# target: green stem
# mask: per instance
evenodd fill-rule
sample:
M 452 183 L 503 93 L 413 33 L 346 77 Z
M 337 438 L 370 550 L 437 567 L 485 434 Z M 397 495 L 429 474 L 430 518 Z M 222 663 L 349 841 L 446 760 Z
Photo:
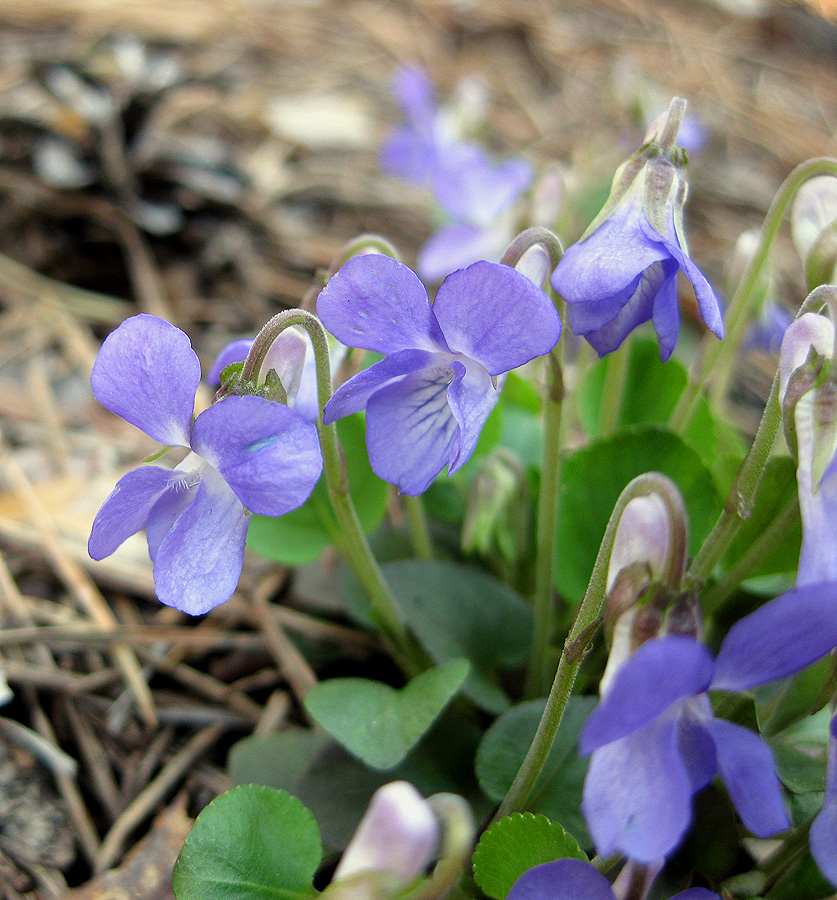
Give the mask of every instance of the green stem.
M 746 327 L 752 316 L 752 300 L 774 240 L 787 209 L 799 187 L 810 178 L 823 174 L 837 175 L 837 160 L 825 156 L 806 161 L 793 170 L 780 187 L 767 212 L 756 251 L 742 277 L 730 303 L 726 316 L 726 335 L 724 340 L 719 342 L 710 334 L 705 337 L 686 386 L 669 420 L 669 427 L 681 433 L 691 420 L 702 387 L 711 376 L 715 376 L 710 390 L 715 406 L 725 399 L 731 365 L 729 360 L 735 356 Z
M 780 396 L 780 373 L 777 369 L 763 414 L 752 445 L 740 466 L 726 499 L 723 511 L 690 567 L 686 577 L 694 583 L 703 583 L 710 575 L 742 524 L 750 516 L 760 482 L 782 420 L 782 406 Z M 820 309 L 825 303 L 831 307 L 833 316 L 837 316 L 837 292 L 832 285 L 823 285 L 812 291 L 800 307 L 797 318 L 807 312 Z
M 327 338 L 319 319 L 304 310 L 290 310 L 273 317 L 259 333 L 242 369 L 242 378 L 247 379 L 260 370 L 263 360 L 274 339 L 289 326 L 302 326 L 311 338 L 315 354 L 319 408 L 318 428 L 328 494 L 341 532 L 341 549 L 368 597 L 378 625 L 398 662 L 407 673 L 414 673 L 426 667 L 412 642 L 401 613 L 366 540 L 351 498 L 345 464 L 334 423 L 325 426 L 322 420 L 322 411 L 332 395 L 332 375 Z
M 795 493 L 781 509 L 773 520 L 735 564 L 720 580 L 701 596 L 701 607 L 705 616 L 712 616 L 740 584 L 755 568 L 763 560 L 771 556 L 799 518 L 799 505 Z
M 541 696 L 547 684 L 549 676 L 547 654 L 554 626 L 553 593 L 553 575 L 555 548 L 555 529 L 557 513 L 557 498 L 560 474 L 560 454 L 562 443 L 563 380 L 560 351 L 555 347 L 546 358 L 547 367 L 544 412 L 543 452 L 537 516 L 533 637 L 525 693 L 528 697 Z
M 495 819 L 523 810 L 546 762 L 560 724 L 580 666 L 588 645 L 599 623 L 604 602 L 609 563 L 617 527 L 623 511 L 631 499 L 657 492 L 657 476 L 651 472 L 636 478 L 626 486 L 615 505 L 602 540 L 587 589 L 578 609 L 575 620 L 565 643 L 554 680 L 534 739 L 508 793 L 500 806 Z
M 618 423 L 624 396 L 624 388 L 629 367 L 630 355 L 630 345 L 628 341 L 623 346 L 610 354 L 607 359 L 605 378 L 599 421 L 599 435 L 605 437 L 614 431 Z
M 417 558 L 424 560 L 432 560 L 434 556 L 431 536 L 422 496 L 412 496 L 404 494 L 402 498 L 407 519 L 408 527 L 412 545 Z

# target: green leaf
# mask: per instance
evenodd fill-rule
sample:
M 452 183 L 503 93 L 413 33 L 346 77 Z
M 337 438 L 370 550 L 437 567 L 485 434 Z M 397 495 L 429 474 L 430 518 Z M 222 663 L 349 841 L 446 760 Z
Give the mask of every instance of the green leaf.
M 523 873 L 534 866 L 561 858 L 575 858 L 587 861 L 587 856 L 579 847 L 577 841 L 560 825 L 549 820 L 546 816 L 529 813 L 515 813 L 496 822 L 482 835 L 473 857 L 474 878 L 481 889 L 494 900 L 504 900 L 510 889 Z
M 721 501 L 712 476 L 696 451 L 675 434 L 656 426 L 635 426 L 567 455 L 561 468 L 556 535 L 556 563 L 555 586 L 563 596 L 574 599 L 583 596 L 609 519 L 620 493 L 633 478 L 645 472 L 658 471 L 670 477 L 681 491 L 687 510 L 690 527 L 689 553 L 695 554 L 720 513 Z
M 322 682 L 308 692 L 305 698 L 305 706 L 310 715 L 344 747 L 373 768 L 389 769 L 400 763 L 426 732 L 462 685 L 470 666 L 465 660 L 458 659 L 420 674 L 399 691 L 380 682 L 358 678 L 340 678 Z
M 250 549 L 264 557 L 286 565 L 300 565 L 313 561 L 332 543 L 337 532 L 337 524 L 331 509 L 324 475 L 322 475 L 308 501 L 299 508 L 277 518 L 253 515 L 247 537 L 247 544 Z M 338 435 L 345 454 L 351 493 L 361 524 L 366 532 L 376 527 L 381 521 L 385 513 L 388 486 L 372 472 L 369 465 L 365 442 L 365 426 L 361 416 L 351 416 L 337 422 Z
M 629 358 L 621 405 L 616 424 L 618 428 L 642 424 L 666 424 L 678 401 L 688 379 L 686 368 L 675 358 L 662 362 L 656 340 L 638 337 L 634 337 L 629 344 Z M 740 441 L 728 424 L 713 417 L 706 399 L 700 397 L 684 437 L 686 442 L 695 448 L 706 462 L 713 466 L 719 457 L 719 449 L 743 458 Z M 590 438 L 599 436 L 599 420 L 607 368 L 615 363 L 609 355 L 589 368 L 579 392 L 579 409 L 582 425 Z
M 756 497 L 752 513 L 742 524 L 724 557 L 723 566 L 727 570 L 734 565 L 773 521 L 786 504 L 797 497 L 796 466 L 791 457 L 781 456 L 768 460 Z M 751 578 L 780 573 L 796 572 L 798 566 L 802 533 L 801 523 L 798 517 L 796 521 L 784 531 L 780 541 L 774 542 L 770 551 L 746 577 Z
M 314 896 L 312 880 L 320 863 L 322 853 L 318 827 L 311 812 L 297 799 L 286 792 L 256 785 L 243 785 L 220 795 L 201 812 L 183 846 L 173 873 L 173 887 L 177 900 L 293 900 Z
M 227 759 L 227 770 L 233 784 L 255 783 L 289 791 L 296 795 L 295 786 L 305 773 L 315 757 L 331 739 L 323 731 L 292 728 L 277 732 L 249 736 L 238 741 L 231 749 Z
M 400 560 L 381 566 L 408 625 L 436 664 L 463 657 L 473 665 L 462 689 L 475 703 L 492 712 L 501 712 L 509 706 L 508 698 L 498 683 L 497 669 L 520 665 L 527 657 L 531 641 L 532 619 L 531 610 L 515 591 L 494 577 L 476 568 L 451 562 Z
M 576 749 L 580 730 L 596 702 L 594 697 L 571 697 L 541 774 L 532 791 L 527 807 L 531 812 L 539 812 L 559 823 L 587 846 L 588 840 L 586 826 L 580 812 L 582 788 L 588 765 L 587 758 L 579 756 Z M 538 699 L 517 705 L 499 717 L 488 730 L 477 752 L 476 767 L 477 778 L 485 794 L 498 803 L 506 796 L 532 742 L 545 707 L 545 699 Z

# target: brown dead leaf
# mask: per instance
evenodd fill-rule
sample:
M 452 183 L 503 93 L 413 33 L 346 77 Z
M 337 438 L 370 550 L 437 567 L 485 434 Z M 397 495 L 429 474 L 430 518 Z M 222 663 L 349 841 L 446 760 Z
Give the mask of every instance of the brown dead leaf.
M 173 900 L 171 881 L 173 867 L 184 841 L 192 826 L 192 821 L 185 812 L 185 799 L 181 797 L 161 813 L 154 822 L 148 835 L 135 846 L 118 868 L 110 870 L 96 877 L 86 884 L 67 893 L 63 900 Z

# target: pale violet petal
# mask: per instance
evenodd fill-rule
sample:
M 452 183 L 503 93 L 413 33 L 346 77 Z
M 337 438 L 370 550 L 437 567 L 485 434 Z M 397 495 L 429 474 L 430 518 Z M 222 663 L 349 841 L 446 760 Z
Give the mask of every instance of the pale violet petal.
M 668 855 L 676 848 L 690 824 L 692 813 L 692 787 L 678 750 L 676 718 L 658 719 L 629 736 L 600 748 L 593 753 L 584 786 L 582 809 L 598 853 L 603 856 L 619 851 L 639 862 L 649 863 Z
M 151 315 L 141 314 L 126 320 L 105 339 L 92 370 L 91 383 L 94 394 L 101 404 L 162 444 L 173 446 L 188 446 L 195 394 L 201 377 L 199 361 L 186 334 L 166 321 Z
M 524 872 L 513 885 L 507 895 L 506 900 L 615 900 L 612 888 L 606 877 L 599 872 L 591 865 L 581 860 L 565 858 L 538 865 Z
M 546 295 L 521 273 L 508 266 L 487 262 L 478 262 L 447 277 L 437 292 L 434 309 L 448 345 L 453 350 L 481 363 L 491 375 L 499 375 L 547 353 L 554 347 L 560 337 L 561 325 L 556 309 Z
M 219 474 L 208 464 L 199 470 L 201 480 L 192 502 L 182 513 L 162 541 L 157 551 L 154 569 L 155 588 L 161 602 L 192 615 L 200 615 L 229 599 L 237 585 L 242 569 L 248 518 L 241 503 Z
M 317 312 L 326 329 L 344 344 L 385 354 L 404 349 L 420 349 L 432 351 L 448 351 L 424 286 L 416 274 L 406 266 L 383 254 L 364 254 L 350 258 L 329 281 L 318 297 Z
M 92 559 L 101 560 L 113 553 L 127 538 L 146 527 L 149 515 L 155 504 L 181 477 L 177 472 L 153 466 L 143 466 L 128 473 L 121 478 L 95 517 L 88 545 L 88 552 Z
M 372 469 L 382 479 L 398 486 L 401 492 L 411 495 L 421 494 L 448 463 L 457 423 L 448 404 L 447 390 L 456 373 L 448 362 L 410 373 L 378 390 L 370 399 L 367 406 L 367 448 Z
M 771 750 L 760 736 L 748 729 L 720 719 L 711 719 L 703 724 L 714 740 L 719 773 L 744 824 L 757 837 L 769 837 L 790 827 L 790 822 L 784 804 Z
M 459 426 L 451 450 L 448 474 L 452 475 L 468 462 L 473 453 L 486 420 L 498 401 L 499 393 L 487 371 L 478 363 L 469 360 L 467 366 L 457 362 L 453 364 L 458 376 L 451 382 L 447 392 L 449 406 Z
M 270 516 L 280 516 L 302 505 L 311 493 L 321 473 L 322 459 L 316 427 L 293 409 L 257 396 L 229 396 L 203 412 L 195 421 L 192 439 L 193 449 L 219 471 L 241 503 L 252 512 Z

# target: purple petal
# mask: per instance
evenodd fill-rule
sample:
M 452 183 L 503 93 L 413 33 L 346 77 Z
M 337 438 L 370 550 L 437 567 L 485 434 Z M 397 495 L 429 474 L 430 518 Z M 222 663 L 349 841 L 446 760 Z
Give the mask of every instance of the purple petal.
M 172 446 L 188 446 L 195 394 L 200 380 L 200 363 L 186 334 L 168 322 L 151 315 L 141 314 L 128 319 L 106 338 L 98 355 L 91 376 L 91 386 L 96 397 L 103 406 L 126 420 L 160 443 Z
M 769 602 L 734 625 L 723 642 L 716 660 L 712 688 L 740 691 L 792 674 L 811 664 L 837 646 L 837 582 L 827 582 L 794 589 Z
M 665 362 L 670 358 L 675 348 L 679 334 L 680 322 L 680 314 L 677 289 L 677 280 L 679 269 L 674 261 L 666 261 L 661 263 L 663 278 L 656 291 L 653 301 L 653 308 L 652 321 L 658 340 L 661 359 Z
M 370 399 L 367 406 L 367 447 L 371 467 L 380 478 L 398 486 L 401 492 L 411 495 L 421 494 L 448 463 L 457 423 L 448 404 L 447 390 L 456 373 L 449 363 L 411 373 L 377 391 Z
M 386 354 L 403 349 L 448 350 L 424 287 L 418 277 L 406 266 L 383 254 L 364 254 L 350 258 L 329 281 L 317 299 L 317 312 L 325 327 L 344 344 Z
M 470 361 L 467 366 L 457 362 L 453 366 L 461 370 L 448 389 L 447 396 L 451 411 L 459 426 L 451 448 L 448 474 L 452 475 L 467 463 L 473 453 L 486 420 L 498 401 L 499 393 L 487 371 L 478 363 Z
M 712 718 L 712 710 L 707 696 L 703 694 L 687 702 L 680 718 L 680 729 L 678 735 L 678 743 L 680 754 L 692 785 L 693 794 L 708 785 L 717 770 L 717 762 L 714 741 L 704 727 L 704 723 Z
M 477 144 L 462 143 L 451 149 L 445 155 L 444 164 L 436 168 L 432 187 L 439 204 L 453 219 L 486 228 L 490 226 L 502 212 L 509 208 L 531 184 L 533 177 L 533 169 L 529 163 L 521 159 L 513 159 L 496 165 Z
M 821 872 L 837 888 L 837 715 L 831 720 L 827 768 L 826 791 L 822 809 L 813 822 L 810 832 L 810 845 L 811 853 Z
M 600 748 L 593 753 L 585 782 L 582 809 L 598 853 L 603 856 L 618 851 L 640 862 L 648 863 L 667 855 L 677 846 L 690 823 L 692 787 L 678 750 L 676 719 L 656 720 L 629 736 Z
M 651 319 L 653 314 L 655 298 L 663 279 L 663 272 L 661 263 L 653 263 L 640 277 L 633 291 L 616 317 L 601 328 L 583 333 L 586 339 L 601 357 L 616 350 L 635 328 Z M 661 346 L 661 356 L 665 352 Z
M 707 327 L 719 338 L 723 338 L 724 334 L 723 318 L 719 301 L 712 287 L 694 263 L 684 252 L 676 240 L 665 238 L 663 244 L 693 285 L 701 315 Z M 668 232 L 674 234 L 673 221 Z
M 434 305 L 436 316 L 449 346 L 456 351 L 480 362 L 491 375 L 499 375 L 547 353 L 554 347 L 560 337 L 561 325 L 556 309 L 543 292 L 526 277 L 509 266 L 485 262 L 478 262 L 449 276 L 440 287 Z
M 814 485 L 815 438 L 810 428 L 798 427 L 797 432 L 799 464 L 797 470 L 798 491 L 803 534 L 797 578 L 797 587 L 837 580 L 837 542 L 833 539 L 837 529 L 837 476 L 835 472 L 835 460 L 830 464 L 818 485 Z
M 434 141 L 427 135 L 408 125 L 401 125 L 395 127 L 383 142 L 379 155 L 380 168 L 386 173 L 397 176 L 411 183 L 422 185 L 429 180 L 437 157 L 437 153 Z
M 567 323 L 574 334 L 584 336 L 591 332 L 597 331 L 613 321 L 633 296 L 636 291 L 642 276 L 638 275 L 634 281 L 629 284 L 621 291 L 608 297 L 598 298 L 589 302 L 570 303 L 566 307 Z
M 121 478 L 96 515 L 88 544 L 89 556 L 95 560 L 101 560 L 113 553 L 127 538 L 146 527 L 150 512 L 161 496 L 166 493 L 173 484 L 183 477 L 175 471 L 153 466 L 144 466 L 131 471 Z
M 614 900 L 614 893 L 606 877 L 599 872 L 591 865 L 581 860 L 565 858 L 535 866 L 522 874 L 513 885 L 507 895 L 506 900 Z
M 567 303 L 574 303 L 609 297 L 623 290 L 653 263 L 669 258 L 670 254 L 662 244 L 648 239 L 640 227 L 641 206 L 637 200 L 630 199 L 620 205 L 608 219 L 587 239 L 568 248 L 552 275 L 551 284 Z
M 160 545 L 178 518 L 193 501 L 200 482 L 199 468 L 205 464 L 197 454 L 191 452 L 175 470 L 180 473 L 180 481 L 173 484 L 173 490 L 166 491 L 155 504 L 149 513 L 147 525 L 147 542 L 150 558 L 154 563 Z
M 436 101 L 432 81 L 425 70 L 416 66 L 405 66 L 398 69 L 393 76 L 392 87 L 392 92 L 402 112 L 406 118 L 416 124 L 429 125 L 436 116 Z
M 302 505 L 313 490 L 322 470 L 322 459 L 316 427 L 297 412 L 283 405 L 255 396 L 231 396 L 213 405 L 198 417 L 193 428 L 193 449 L 219 471 L 241 503 L 255 513 L 270 516 L 280 516 Z
M 193 501 L 179 517 L 158 547 L 154 569 L 155 585 L 160 602 L 192 615 L 200 615 L 229 599 L 236 587 L 241 574 L 248 521 L 244 507 L 218 473 L 208 464 L 199 470 L 201 479 Z
M 721 900 L 719 895 L 704 888 L 691 888 L 672 897 L 671 900 Z
M 713 719 L 705 723 L 705 727 L 714 739 L 719 773 L 744 824 L 755 836 L 764 838 L 789 828 L 790 824 L 784 804 L 772 754 L 766 743 L 756 734 L 748 729 L 720 719 Z
M 479 261 L 498 262 L 502 256 L 511 239 L 512 235 L 503 222 L 495 228 L 484 228 L 474 225 L 457 222 L 443 226 L 434 233 L 423 246 L 419 254 L 416 268 L 422 278 L 431 283 L 438 283 L 453 272 Z
M 709 685 L 712 675 L 712 657 L 704 646 L 692 638 L 673 635 L 667 637 L 650 639 L 640 646 L 617 671 L 607 692 L 598 706 L 594 709 L 581 732 L 579 747 L 581 753 L 587 753 L 641 729 L 679 700 L 703 693 Z
M 326 405 L 323 418 L 325 424 L 329 424 L 343 417 L 364 409 L 373 394 L 386 385 L 410 373 L 428 368 L 447 360 L 449 356 L 420 350 L 402 350 L 394 353 L 377 363 L 353 376 L 340 387 Z
M 234 363 L 243 362 L 248 354 L 253 343 L 253 339 L 240 339 L 232 342 L 222 349 L 212 366 L 206 380 L 211 386 L 220 387 L 221 383 L 221 374 L 226 367 Z

